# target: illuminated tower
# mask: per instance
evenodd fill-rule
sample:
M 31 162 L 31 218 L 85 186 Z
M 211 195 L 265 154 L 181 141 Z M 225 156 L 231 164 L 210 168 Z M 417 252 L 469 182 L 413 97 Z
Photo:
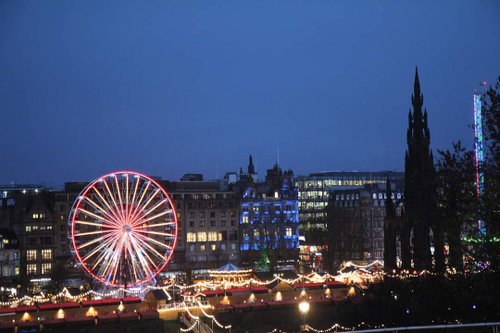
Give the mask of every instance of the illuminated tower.
M 484 161 L 483 142 L 482 119 L 482 109 L 481 94 L 477 92 L 474 95 L 474 119 L 475 141 L 476 172 L 476 183 L 478 196 L 482 195 L 484 187 L 484 175 L 480 169 L 481 165 Z M 486 232 L 484 224 L 482 220 L 478 220 L 478 229 L 481 234 L 485 234 Z M 482 90 L 486 86 L 486 82 L 481 82 Z

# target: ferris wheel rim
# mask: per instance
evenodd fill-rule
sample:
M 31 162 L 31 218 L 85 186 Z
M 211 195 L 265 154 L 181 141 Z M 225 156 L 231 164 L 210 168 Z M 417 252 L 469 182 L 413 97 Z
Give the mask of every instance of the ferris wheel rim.
M 140 172 L 128 170 L 121 170 L 108 173 L 99 177 L 88 184 L 85 187 L 80 193 L 72 206 L 69 220 L 68 221 L 71 225 L 70 235 L 72 246 L 71 251 L 72 249 L 73 254 L 84 269 L 91 277 L 105 285 L 116 287 L 124 287 L 121 283 L 111 282 L 100 276 L 87 266 L 86 261 L 82 257 L 76 244 L 75 229 L 77 222 L 77 216 L 81 205 L 89 191 L 94 188 L 96 184 L 108 178 L 120 176 L 130 175 L 141 178 L 154 185 L 158 191 L 162 194 L 168 205 L 173 217 L 172 225 L 174 225 L 174 231 L 171 235 L 173 240 L 168 252 L 168 256 L 164 256 L 159 266 L 155 268 L 151 275 L 147 275 L 147 277 L 130 284 L 133 285 L 140 285 L 148 282 L 154 279 L 159 273 L 163 271 L 170 262 L 174 254 L 174 252 L 178 239 L 178 220 L 175 206 L 170 196 L 164 187 L 151 177 Z

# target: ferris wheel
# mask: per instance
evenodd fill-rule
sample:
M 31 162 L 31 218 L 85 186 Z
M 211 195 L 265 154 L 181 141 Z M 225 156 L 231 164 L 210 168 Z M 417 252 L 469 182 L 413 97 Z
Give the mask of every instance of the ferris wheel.
M 166 267 L 172 256 L 177 241 L 177 218 L 174 206 L 167 192 L 154 180 L 140 173 L 129 171 L 122 171 L 105 175 L 90 183 L 80 194 L 73 205 L 69 218 L 70 234 L 74 254 L 85 270 L 97 280 L 108 286 L 123 287 L 137 286 L 151 280 Z

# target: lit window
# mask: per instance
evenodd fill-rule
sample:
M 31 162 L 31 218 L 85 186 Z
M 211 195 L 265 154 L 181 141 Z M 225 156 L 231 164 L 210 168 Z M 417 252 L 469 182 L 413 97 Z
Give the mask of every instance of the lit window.
M 198 232 L 197 234 L 197 238 L 199 242 L 206 242 L 207 240 L 207 236 L 206 232 Z
M 188 232 L 187 235 L 187 242 L 196 242 L 196 233 L 192 232 Z
M 27 250 L 26 252 L 26 256 L 28 261 L 36 260 L 37 256 L 37 251 L 35 250 Z
M 248 223 L 248 216 L 243 216 L 242 219 L 242 223 L 244 223 L 244 224 Z
M 200 246 L 200 250 L 203 251 L 207 250 L 206 249 L 206 248 L 205 244 L 201 244 Z
M 292 228 L 288 227 L 286 229 L 286 236 L 291 237 L 292 235 Z
M 26 267 L 26 271 L 28 275 L 36 275 L 37 273 L 37 268 L 36 264 L 27 264 Z
M 217 241 L 217 232 L 213 231 L 209 231 L 211 232 L 208 232 L 208 241 L 213 241 L 211 242 Z
M 52 258 L 52 250 L 50 249 L 42 249 L 41 252 L 42 260 L 51 260 Z
M 26 226 L 25 229 L 26 232 L 31 232 L 32 230 L 31 226 Z
M 214 251 L 216 251 L 216 247 L 217 249 L 216 244 L 212 244 L 211 246 L 211 250 Z
M 259 231 L 260 230 L 256 229 L 254 231 L 254 238 L 258 238 L 260 235 Z
M 51 272 L 52 264 L 50 263 L 43 263 L 41 269 L 41 274 L 50 274 Z

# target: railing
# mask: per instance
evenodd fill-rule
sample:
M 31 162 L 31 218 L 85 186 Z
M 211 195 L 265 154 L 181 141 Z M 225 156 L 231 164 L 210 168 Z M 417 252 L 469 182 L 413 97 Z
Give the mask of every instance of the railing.
M 436 332 L 446 332 L 442 330 L 450 330 L 454 333 L 459 332 L 485 332 L 500 333 L 500 322 L 491 322 L 487 323 L 458 324 L 436 325 L 416 326 L 385 328 L 377 329 L 355 330 L 348 332 L 371 333 L 375 333 L 390 332 L 395 333 L 412 331 L 410 332 L 421 332 L 425 333 Z M 305 330 L 320 333 L 330 332 L 335 330 L 318 330 L 308 325 L 305 325 Z
M 157 308 L 158 311 L 164 310 L 175 309 L 183 309 L 186 307 L 190 308 L 191 307 L 197 308 L 199 307 L 198 302 L 187 302 L 171 303 L 162 305 L 158 305 Z M 204 301 L 199 301 L 203 306 L 209 306 L 209 304 L 207 300 L 202 300 Z

